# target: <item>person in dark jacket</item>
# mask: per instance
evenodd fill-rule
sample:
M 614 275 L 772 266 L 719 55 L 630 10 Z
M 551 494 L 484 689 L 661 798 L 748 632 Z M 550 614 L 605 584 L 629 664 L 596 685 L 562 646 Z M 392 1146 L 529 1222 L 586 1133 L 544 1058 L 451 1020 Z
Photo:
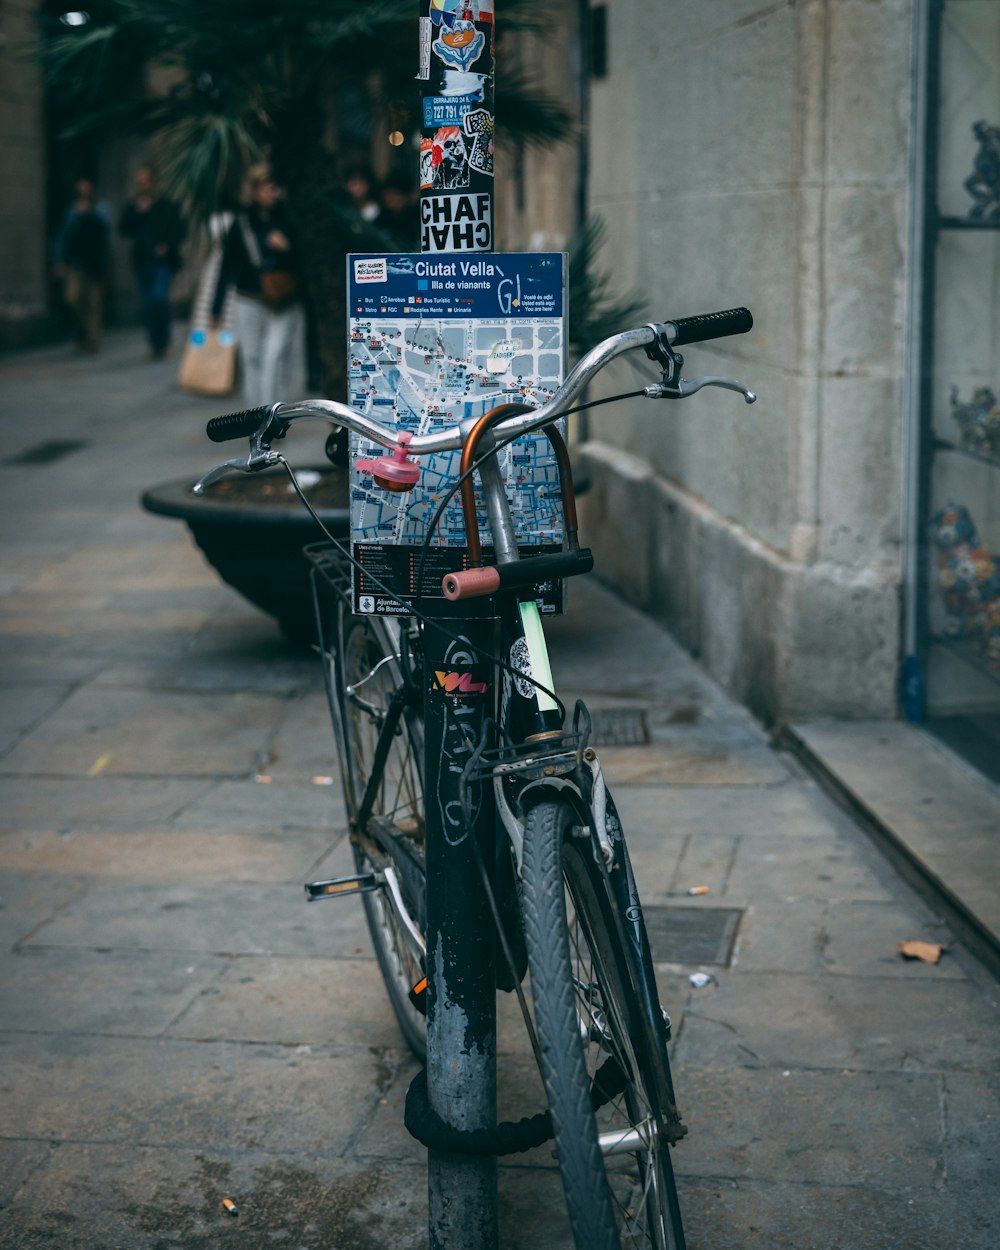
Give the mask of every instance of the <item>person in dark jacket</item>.
M 154 172 L 150 166 L 144 164 L 135 173 L 135 197 L 125 206 L 120 223 L 120 233 L 132 240 L 133 267 L 141 302 L 144 321 L 152 355 L 160 359 L 168 354 L 171 339 L 170 288 L 173 277 L 180 265 L 180 246 L 186 229 L 175 204 L 160 195 Z
M 412 182 L 400 174 L 391 174 L 382 184 L 381 211 L 377 220 L 378 226 L 392 238 L 394 245 L 403 251 L 418 251 L 420 234 L 419 213 Z
M 281 187 L 275 181 L 269 166 L 258 163 L 248 171 L 244 194 L 244 204 L 227 233 L 212 311 L 214 324 L 219 324 L 228 289 L 235 286 L 232 313 L 242 367 L 244 403 L 249 408 L 292 398 L 287 391 L 291 381 L 298 378 L 304 359 L 304 312 L 298 288 L 301 260 Z
M 111 222 L 107 208 L 96 201 L 94 183 L 88 178 L 78 178 L 74 187 L 74 198 L 55 243 L 54 251 L 55 275 L 63 284 L 64 299 L 73 315 L 75 337 L 80 348 L 93 353 L 99 348 L 103 319 L 104 288 L 110 257 Z

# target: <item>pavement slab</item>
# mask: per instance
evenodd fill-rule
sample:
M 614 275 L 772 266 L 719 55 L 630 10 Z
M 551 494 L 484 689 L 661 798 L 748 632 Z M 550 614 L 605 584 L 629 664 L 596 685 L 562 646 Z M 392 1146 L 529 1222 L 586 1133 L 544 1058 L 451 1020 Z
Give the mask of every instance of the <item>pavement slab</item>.
M 55 918 L 62 909 L 69 906 L 85 894 L 87 885 L 72 878 L 4 873 L 0 878 L 0 950 L 6 956 L 20 944 L 29 940 Z
M 5 698 L 17 699 L 18 687 L 42 685 L 75 686 L 90 679 L 99 672 L 103 664 L 103 659 L 87 654 L 80 654 L 71 649 L 72 630 L 68 625 L 56 638 L 30 634 L 22 637 L 11 634 L 5 635 L 0 650 L 0 680 Z
M 390 1078 L 393 1066 L 382 1052 L 283 1045 L 275 1046 L 113 1036 L 1 1033 L 0 1040 L 4 1110 L 2 1114 L 3 1136 L 17 1123 L 19 1138 L 129 1145 L 258 1150 L 281 1156 L 339 1154 L 349 1146 L 371 1114 Z M 113 1085 L 130 1093 L 109 1115 L 105 1091 Z M 316 1098 L 319 1090 L 336 1091 L 336 1097 Z
M 853 839 L 802 839 L 799 844 L 783 835 L 761 834 L 740 839 L 735 849 L 725 884 L 725 894 L 756 899 L 770 898 L 782 903 L 791 903 L 807 899 L 831 902 L 847 898 L 855 902 L 889 902 L 893 896 L 890 888 L 881 880 L 869 863 L 869 858 Z M 697 847 L 698 840 L 694 837 L 691 842 Z
M 348 958 L 241 956 L 228 960 L 218 976 L 168 1025 L 169 1036 L 205 1041 L 226 1039 L 248 1042 L 324 1046 L 334 1037 L 339 1047 L 403 1051 L 403 1045 L 390 1002 L 380 983 L 368 942 L 359 955 Z M 360 899 L 342 900 L 339 905 L 361 909 Z
M 321 828 L 257 832 L 156 827 L 134 831 L 83 830 L 0 833 L 0 872 L 59 874 L 140 884 L 172 882 L 192 885 L 238 881 L 300 884 L 315 862 L 329 851 L 332 837 Z
M 306 776 L 305 770 L 296 769 L 296 779 L 284 785 L 271 774 L 271 781 L 266 783 L 255 778 L 234 780 L 222 779 L 203 789 L 178 811 L 174 822 L 178 827 L 211 831 L 239 830 L 248 833 L 264 833 L 298 829 L 321 831 L 327 838 L 340 837 L 347 830 L 339 774 L 333 773 L 333 784 L 328 784 L 329 773 Z
M 674 1162 L 679 1175 L 804 1183 L 831 1186 L 871 1185 L 873 1177 L 884 1190 L 943 1186 L 945 1177 L 941 1076 L 889 1072 L 715 1068 L 686 1063 L 679 1074 L 685 1092 L 681 1106 L 690 1132 L 676 1151 Z
M 325 695 L 319 687 L 319 672 L 315 675 L 316 689 L 300 694 L 294 701 L 276 732 L 270 746 L 268 771 L 276 781 L 328 776 L 333 776 L 335 784 L 332 788 L 339 796 L 340 782 L 336 748 L 331 725 L 330 714 Z
M 47 1141 L 0 1140 L 0 1209 L 7 1210 L 16 1194 L 36 1170 L 47 1162 L 52 1148 Z M 4 1245 L 4 1238 L 7 1234 L 4 1220 L 0 1219 L 0 1246 Z
M 231 881 L 221 884 L 186 884 L 175 882 L 151 884 L 105 883 L 90 886 L 35 929 L 24 945 L 51 948 L 75 948 L 180 951 L 227 954 L 276 954 L 310 956 L 350 956 L 367 947 L 367 932 L 360 908 L 307 904 L 300 882 L 270 883 Z
M 37 684 L 31 685 L 26 683 L 13 688 L 0 685 L 0 756 L 18 742 L 22 736 L 36 724 L 47 716 L 65 700 L 73 689 L 72 685 Z
M 216 784 L 211 778 L 119 777 L 100 774 L 84 778 L 70 777 L 32 776 L 29 783 L 21 774 L 0 775 L 0 831 L 53 830 L 58 831 L 91 828 L 128 830 L 161 826 L 176 814 L 187 809 Z
M 95 687 L 114 686 L 134 689 L 146 686 L 166 690 L 218 691 L 247 689 L 290 695 L 300 690 L 320 688 L 321 680 L 315 657 L 310 653 L 291 652 L 271 626 L 264 637 L 229 638 L 221 645 L 212 632 L 212 618 L 188 645 L 162 655 L 108 662 L 94 680 Z
M 1000 828 L 1000 790 L 920 729 L 904 723 L 868 722 L 852 725 L 849 732 L 836 722 L 795 725 L 789 734 L 838 786 L 844 787 L 859 807 L 887 829 L 891 838 L 934 885 L 955 897 L 989 936 L 994 946 L 1000 946 L 1000 892 L 996 888 L 997 862 L 997 832 Z
M 684 1178 L 684 1208 L 688 1250 L 745 1250 L 749 1247 L 767 1246 L 769 1250 L 799 1250 L 820 1245 L 836 1250 L 963 1250 L 967 1247 L 987 1247 L 993 1244 L 999 1221 L 996 1202 L 989 1200 L 986 1207 L 968 1205 L 958 1193 L 915 1185 L 889 1192 L 874 1186 L 822 1186 L 806 1183 L 737 1180 L 726 1178 L 718 1181 Z
M 639 838 L 660 832 L 693 836 L 723 835 L 738 838 L 783 834 L 794 847 L 808 839 L 825 840 L 850 824 L 813 782 L 792 774 L 775 785 L 741 786 L 672 784 L 668 786 L 617 783 L 612 787 L 630 845 Z M 603 762 L 607 750 L 602 747 L 600 754 Z
M 246 775 L 265 757 L 275 732 L 287 710 L 288 701 L 276 696 L 237 691 L 195 697 L 174 692 L 84 688 L 74 693 L 48 719 L 24 736 L 0 763 L 0 771 L 19 774 L 88 776 L 99 772 L 114 775 L 156 775 L 164 771 L 164 761 L 169 758 L 171 775 L 207 776 Z
M 994 1229 L 1000 1229 L 1000 1187 L 997 1182 L 1000 1159 L 997 1130 L 1000 1119 L 1000 1093 L 996 1079 L 997 1065 L 973 1075 L 951 1072 L 944 1076 L 945 1136 L 945 1170 L 948 1183 L 958 1192 L 981 1194 L 985 1198 L 984 1211 L 992 1214 Z
M 20 948 L 16 956 L 5 961 L 0 982 L 0 1019 L 10 1032 L 157 1037 L 225 970 L 225 958 L 182 952 Z
M 902 958 L 897 949 L 899 943 L 914 939 L 951 946 L 954 941 L 940 920 L 920 914 L 920 909 L 889 902 L 858 902 L 848 899 L 821 905 L 811 902 L 783 903 L 779 906 L 749 905 L 742 920 L 733 962 L 743 971 L 827 972 L 832 974 L 865 977 L 926 980 L 963 979 L 966 974 L 957 962 L 944 957 L 938 966 Z
M 425 1250 L 427 1235 L 426 1184 L 423 1165 L 332 1157 L 328 1154 L 290 1159 L 241 1150 L 142 1147 L 127 1151 L 115 1145 L 64 1143 L 45 1155 L 32 1180 L 21 1187 L 0 1228 L 1 1250 L 40 1250 L 58 1244 L 62 1250 L 91 1250 L 98 1245 L 123 1250 L 151 1250 L 174 1245 L 193 1250 L 270 1250 L 283 1244 L 302 1250 Z M 501 1224 L 500 1250 L 570 1250 L 567 1222 L 556 1172 L 504 1166 L 499 1169 L 498 1202 Z M 232 1218 L 222 1204 L 228 1196 L 239 1212 Z
M 677 1063 L 726 1068 L 733 1066 L 879 1071 L 995 1073 L 1000 1067 L 1000 1001 L 992 1001 L 992 1013 L 984 1013 L 981 993 L 972 985 L 956 986 L 950 979 L 892 982 L 821 974 L 755 973 L 741 970 L 717 974 L 717 981 L 688 1002 L 674 1053 Z M 899 1016 L 911 1022 L 909 1029 L 899 1028 Z

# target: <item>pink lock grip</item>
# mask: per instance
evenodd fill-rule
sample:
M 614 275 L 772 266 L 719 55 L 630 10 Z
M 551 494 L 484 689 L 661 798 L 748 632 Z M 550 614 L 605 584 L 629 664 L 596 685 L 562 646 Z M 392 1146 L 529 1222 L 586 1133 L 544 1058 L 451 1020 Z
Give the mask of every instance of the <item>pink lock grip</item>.
M 444 596 L 452 602 L 465 598 L 488 596 L 496 593 L 500 586 L 500 577 L 496 566 L 467 569 L 460 572 L 450 573 L 443 578 L 442 585 Z

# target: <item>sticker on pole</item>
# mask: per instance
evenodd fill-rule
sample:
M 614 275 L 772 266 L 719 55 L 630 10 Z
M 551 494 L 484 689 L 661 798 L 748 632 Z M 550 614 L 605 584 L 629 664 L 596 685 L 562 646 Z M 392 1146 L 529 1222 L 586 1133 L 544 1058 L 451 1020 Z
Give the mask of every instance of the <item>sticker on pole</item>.
M 420 198 L 421 252 L 492 251 L 492 222 L 491 197 L 488 193 L 431 195 Z M 462 163 L 456 176 L 462 176 L 467 167 L 465 149 L 462 145 Z M 446 144 L 433 176 L 449 158 Z M 456 141 L 461 142 L 458 127 L 454 127 Z
M 348 258 L 349 341 L 348 346 L 349 403 L 373 418 L 415 437 L 475 420 L 503 403 L 542 406 L 562 383 L 565 366 L 565 256 L 560 253 L 478 255 L 460 252 L 352 256 Z M 468 567 L 464 519 L 459 494 L 447 499 L 459 476 L 460 449 L 419 458 L 421 474 L 413 490 L 386 490 L 373 466 L 390 452 L 370 441 L 351 435 L 351 533 L 355 560 L 353 603 L 359 613 L 406 614 L 418 600 L 436 615 L 488 615 L 493 609 L 487 598 L 451 602 L 443 597 L 442 577 Z M 547 435 L 535 432 L 502 449 L 497 458 L 512 512 L 518 546 L 524 556 L 562 550 L 563 530 L 558 464 Z M 538 587 L 539 610 L 550 613 L 562 610 L 562 585 L 557 581 Z M 477 480 L 477 507 L 485 553 L 490 559 L 491 535 Z M 441 510 L 427 545 L 428 525 Z

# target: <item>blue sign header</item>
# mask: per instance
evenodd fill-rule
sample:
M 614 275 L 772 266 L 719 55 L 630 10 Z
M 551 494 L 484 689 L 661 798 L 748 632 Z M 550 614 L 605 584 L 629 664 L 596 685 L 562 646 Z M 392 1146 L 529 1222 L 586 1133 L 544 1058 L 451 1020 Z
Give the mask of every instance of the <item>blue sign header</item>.
M 486 319 L 509 318 L 522 319 L 561 318 L 565 310 L 565 255 L 561 253 L 482 253 L 449 253 L 383 254 L 350 255 L 348 259 L 348 305 L 351 318 L 364 317 Z

